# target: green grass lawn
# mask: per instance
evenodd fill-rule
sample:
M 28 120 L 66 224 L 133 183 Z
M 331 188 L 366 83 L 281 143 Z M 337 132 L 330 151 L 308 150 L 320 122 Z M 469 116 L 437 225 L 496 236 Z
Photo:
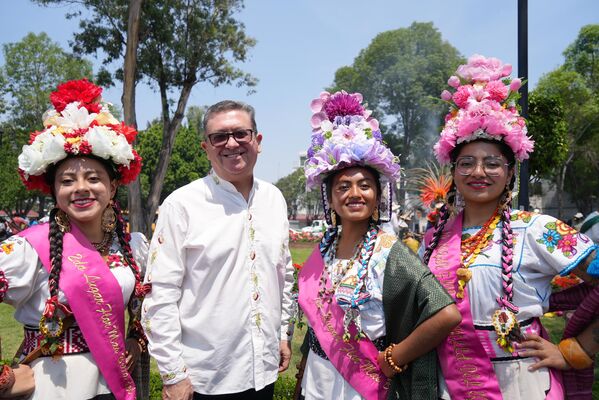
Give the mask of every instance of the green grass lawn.
M 3 359 L 10 360 L 13 356 L 21 343 L 22 337 L 22 328 L 13 318 L 13 308 L 5 304 L 0 304 L 0 338 L 2 339 L 1 346 Z M 303 341 L 305 333 L 305 328 L 300 330 L 296 328 L 292 344 L 293 356 L 290 367 L 279 379 L 275 399 L 286 399 L 291 398 L 289 393 L 293 388 L 297 371 L 296 364 L 298 364 L 301 358 L 299 348 Z M 564 326 L 564 322 L 563 318 L 543 318 L 543 324 L 549 332 L 554 343 L 558 342 L 563 331 Z M 291 247 L 292 258 L 294 263 L 302 263 L 309 255 L 314 247 L 314 244 L 299 244 Z M 599 359 L 595 369 L 594 398 L 599 398 Z M 152 361 L 152 371 L 157 373 L 156 363 Z M 155 395 L 151 398 L 160 398 Z

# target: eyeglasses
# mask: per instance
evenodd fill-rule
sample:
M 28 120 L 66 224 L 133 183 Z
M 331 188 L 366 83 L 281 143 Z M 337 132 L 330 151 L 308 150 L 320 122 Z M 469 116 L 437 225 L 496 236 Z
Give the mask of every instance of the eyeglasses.
M 479 162 L 475 157 L 463 157 L 454 162 L 455 169 L 457 173 L 463 176 L 471 175 L 480 163 L 486 175 L 493 177 L 500 176 L 504 166 L 509 167 L 510 163 L 505 163 L 503 158 L 490 156 L 485 158 Z
M 230 132 L 218 132 L 208 135 L 208 139 L 212 146 L 217 147 L 225 146 L 231 136 L 239 144 L 244 144 L 252 142 L 254 131 L 251 129 L 240 129 Z

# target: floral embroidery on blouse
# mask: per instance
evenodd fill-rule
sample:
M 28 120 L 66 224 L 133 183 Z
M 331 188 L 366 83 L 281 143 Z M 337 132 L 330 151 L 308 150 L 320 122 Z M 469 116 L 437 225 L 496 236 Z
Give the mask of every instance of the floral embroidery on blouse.
M 579 240 L 586 244 L 589 240 L 586 236 L 580 234 L 574 229 L 563 222 L 558 220 L 554 220 L 545 224 L 544 226 L 547 230 L 543 232 L 541 237 L 536 240 L 539 243 L 544 245 L 549 253 L 553 253 L 557 249 L 567 258 L 571 258 L 577 254 L 577 250 L 576 248 Z
M 534 213 L 527 211 L 526 211 L 517 210 L 512 212 L 510 219 L 513 221 L 521 220 L 525 223 L 529 223 L 531 220 L 533 216 L 538 215 Z
M 19 236 L 15 235 L 12 236 L 1 243 L 0 244 L 0 254 L 10 255 L 14 250 L 14 248 L 15 244 L 20 245 L 22 245 L 24 239 Z
M 114 254 L 109 254 L 106 259 L 106 261 L 110 269 L 116 268 L 119 267 L 125 267 L 126 265 L 125 263 L 122 255 L 118 253 L 112 253 Z

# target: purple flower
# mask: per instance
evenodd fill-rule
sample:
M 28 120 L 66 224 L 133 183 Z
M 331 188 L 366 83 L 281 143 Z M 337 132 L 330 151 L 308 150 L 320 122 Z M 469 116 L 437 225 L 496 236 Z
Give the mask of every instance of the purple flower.
M 378 141 L 382 141 L 383 138 L 381 132 L 378 130 L 373 130 L 372 134 L 374 138 L 378 140 Z
M 354 95 L 343 92 L 338 92 L 333 94 L 324 105 L 323 108 L 329 120 L 333 122 L 337 116 L 358 115 L 363 115 L 364 109 L 360 103 L 361 101 Z

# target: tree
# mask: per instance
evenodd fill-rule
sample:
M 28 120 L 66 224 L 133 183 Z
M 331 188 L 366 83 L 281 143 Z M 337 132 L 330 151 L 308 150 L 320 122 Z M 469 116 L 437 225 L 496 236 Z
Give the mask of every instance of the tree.
M 410 27 L 384 32 L 376 36 L 367 48 L 362 50 L 355 60 L 352 66 L 343 67 L 337 70 L 332 90 L 360 91 L 371 107 L 376 109 L 379 118 L 388 121 L 389 133 L 401 137 L 400 146 L 395 145 L 392 149 L 396 154 L 400 154 L 400 162 L 403 167 L 412 167 L 418 165 L 418 158 L 414 157 L 412 146 L 416 140 L 419 148 L 431 150 L 433 140 L 437 137 L 443 110 L 440 102 L 433 102 L 446 87 L 447 79 L 464 60 L 456 49 L 450 44 L 442 39 L 440 32 L 430 23 L 422 23 L 414 22 Z M 400 201 L 404 198 L 400 193 Z
M 44 33 L 37 34 L 29 33 L 19 42 L 3 44 L 3 50 L 5 63 L 0 69 L 0 109 L 7 118 L 0 128 L 0 144 L 2 155 L 0 163 L 0 186 L 2 190 L 0 203 L 3 207 L 29 210 L 36 200 L 43 206 L 45 197 L 25 190 L 17 176 L 17 157 L 22 145 L 26 143 L 30 132 L 41 129 L 43 113 L 50 107 L 49 94 L 62 82 L 73 79 L 94 78 L 90 62 L 66 52 Z
M 138 77 L 144 77 L 159 91 L 162 106 L 161 117 L 163 133 L 160 153 L 147 198 L 140 202 L 140 207 L 130 210 L 132 228 L 150 234 L 149 228 L 157 209 L 176 135 L 182 121 L 191 90 L 196 84 L 205 82 L 215 86 L 234 83 L 240 85 L 255 86 L 256 79 L 233 66 L 233 62 L 245 61 L 248 49 L 256 42 L 245 34 L 243 25 L 233 17 L 243 6 L 242 0 L 174 0 L 167 2 L 156 0 L 147 0 L 142 3 L 137 56 Z M 107 65 L 121 59 L 125 48 L 128 17 L 126 0 L 35 0 L 40 4 L 78 3 L 84 6 L 92 16 L 80 22 L 81 31 L 75 34 L 73 46 L 74 50 L 86 54 L 95 54 L 101 49 L 105 55 L 103 63 Z M 115 72 L 116 78 L 121 78 L 123 73 L 119 67 Z M 72 18 L 83 15 L 80 11 L 66 16 Z
M 290 174 L 278 180 L 275 185 L 282 193 L 287 204 L 288 219 L 296 219 L 297 217 L 298 210 L 301 206 L 301 199 L 305 194 L 305 184 L 306 180 L 304 174 L 303 168 L 298 168 Z
M 322 202 L 319 190 L 306 191 L 306 179 L 303 168 L 300 167 L 290 174 L 278 180 L 275 184 L 281 191 L 287 203 L 288 215 L 289 219 L 296 219 L 300 210 L 304 211 L 307 218 L 311 220 L 317 218 L 322 215 Z
M 67 53 L 44 33 L 37 34 L 29 33 L 20 42 L 3 44 L 3 50 L 5 63 L 2 68 L 4 77 L 6 81 L 5 91 L 10 100 L 7 103 L 7 112 L 14 130 L 27 132 L 42 128 L 42 116 L 49 106 L 49 95 L 59 83 L 72 79 L 93 78 L 93 72 L 90 62 Z
M 551 98 L 557 98 L 563 104 L 566 128 L 566 146 L 568 151 L 564 161 L 560 166 L 554 180 L 557 187 L 558 217 L 562 219 L 563 196 L 567 176 L 574 160 L 582 156 L 587 142 L 598 133 L 597 129 L 599 110 L 599 105 L 595 97 L 582 76 L 574 71 L 569 71 L 561 67 L 541 77 L 534 94 Z
M 579 73 L 587 83 L 591 89 L 595 94 L 599 94 L 599 25 L 595 24 L 582 27 L 575 41 L 564 51 L 565 61 L 564 67 L 568 70 L 575 71 Z
M 534 138 L 535 144 L 535 151 L 531 156 L 529 165 L 531 174 L 539 178 L 545 178 L 550 179 L 559 173 L 560 167 L 567 160 L 569 148 L 568 147 L 567 126 L 564 108 L 559 97 L 544 94 L 538 91 L 534 91 L 530 94 L 528 107 L 529 113 L 527 126 L 530 135 Z
M 181 128 L 175 140 L 172 157 L 168 167 L 160 200 L 161 202 L 171 193 L 178 188 L 204 176 L 209 170 L 209 163 L 205 154 L 200 145 L 200 134 L 191 124 Z M 142 193 L 147 196 L 154 178 L 153 173 L 160 157 L 160 145 L 162 138 L 162 125 L 158 122 L 154 122 L 149 128 L 139 134 L 139 143 L 138 150 L 144 161 L 144 167 L 140 175 Z

